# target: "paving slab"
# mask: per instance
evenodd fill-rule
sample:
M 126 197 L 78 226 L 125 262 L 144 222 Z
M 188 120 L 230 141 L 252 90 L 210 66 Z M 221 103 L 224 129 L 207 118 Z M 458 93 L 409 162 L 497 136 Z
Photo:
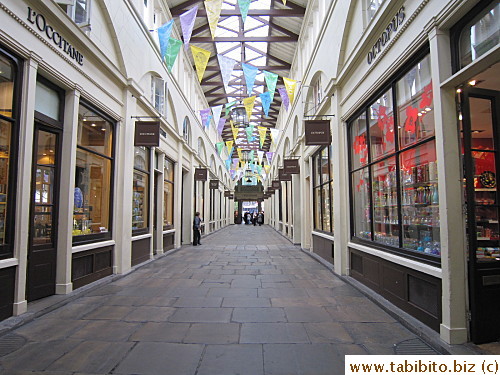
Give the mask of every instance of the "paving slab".
M 199 368 L 196 375 L 264 375 L 262 345 L 242 344 L 244 345 L 208 345 Z

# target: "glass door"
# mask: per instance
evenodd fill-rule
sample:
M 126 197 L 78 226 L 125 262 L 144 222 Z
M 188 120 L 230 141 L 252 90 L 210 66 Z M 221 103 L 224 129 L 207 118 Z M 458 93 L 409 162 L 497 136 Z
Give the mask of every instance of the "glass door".
M 500 117 L 500 92 L 469 87 L 463 89 L 461 96 L 463 149 L 465 168 L 465 184 L 467 211 L 468 259 L 471 318 L 470 327 L 472 341 L 479 344 L 498 340 L 500 336 L 500 226 L 499 222 L 500 212 L 500 198 L 497 180 L 497 176 L 500 171 L 500 127 L 498 122 Z
M 34 161 L 33 165 L 31 217 L 30 246 L 28 257 L 28 283 L 27 296 L 29 301 L 55 294 L 56 268 L 57 252 L 56 248 L 57 238 L 57 214 L 58 190 L 58 169 L 59 159 L 58 152 L 59 145 L 57 133 L 44 129 L 41 125 L 37 125 L 35 130 Z

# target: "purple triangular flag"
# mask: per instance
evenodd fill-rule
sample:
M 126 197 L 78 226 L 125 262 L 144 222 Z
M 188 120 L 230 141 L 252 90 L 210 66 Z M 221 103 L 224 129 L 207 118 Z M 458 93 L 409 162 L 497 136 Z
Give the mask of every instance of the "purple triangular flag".
M 288 111 L 289 105 L 289 98 L 287 93 L 286 88 L 278 88 L 278 91 L 282 100 L 283 104 L 285 105 L 285 109 Z
M 200 110 L 200 114 L 202 125 L 208 127 L 209 123 L 210 123 L 211 115 L 210 116 L 211 109 L 209 108 L 205 109 Z
M 192 33 L 195 22 L 198 9 L 198 4 L 191 9 L 180 15 L 180 21 L 183 37 L 185 49 L 188 49 L 189 43 Z
M 225 124 L 226 120 L 225 118 L 220 118 L 219 121 L 217 129 L 218 134 L 221 135 Z
M 273 159 L 274 152 L 266 152 L 266 156 L 268 160 L 269 164 L 273 163 L 272 162 L 272 157 Z

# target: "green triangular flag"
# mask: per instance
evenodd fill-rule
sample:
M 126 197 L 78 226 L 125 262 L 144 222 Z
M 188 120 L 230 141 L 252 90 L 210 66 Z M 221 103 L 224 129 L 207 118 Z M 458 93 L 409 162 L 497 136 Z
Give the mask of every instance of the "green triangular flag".
M 217 150 L 219 155 L 221 155 L 223 149 L 225 145 L 225 143 L 223 142 L 219 142 L 217 143 L 216 144 Z
M 179 51 L 182 45 L 182 41 L 178 40 L 174 38 L 169 38 L 169 41 L 167 49 L 165 55 L 166 64 L 169 71 L 170 72 L 171 72 L 172 68 L 179 53 Z

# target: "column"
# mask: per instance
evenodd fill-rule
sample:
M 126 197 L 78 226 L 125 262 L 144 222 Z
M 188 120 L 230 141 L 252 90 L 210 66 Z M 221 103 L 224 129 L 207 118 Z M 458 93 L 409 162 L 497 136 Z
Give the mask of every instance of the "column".
M 183 172 L 182 168 L 183 152 L 183 144 L 182 140 L 178 140 L 177 147 L 177 160 L 174 167 L 174 213 L 175 243 L 175 248 L 179 248 L 182 244 L 181 242 L 182 236 L 182 230 L 183 226 L 182 221 L 182 205 L 184 204 L 183 197 Z
M 23 69 L 22 100 L 21 105 L 20 116 L 19 147 L 17 165 L 18 170 L 15 224 L 16 229 L 14 237 L 14 257 L 18 258 L 19 262 L 16 275 L 16 283 L 13 310 L 13 315 L 19 315 L 27 311 L 26 293 L 28 244 L 30 226 L 31 184 L 23 180 L 22 176 L 31 176 L 32 172 L 33 145 L 34 125 L 34 117 L 36 82 L 38 63 L 41 59 L 40 57 L 33 55 L 25 62 Z
M 440 216 L 441 255 L 442 277 L 442 322 L 440 328 L 441 338 L 446 342 L 452 344 L 460 344 L 467 341 L 467 332 L 466 309 L 467 304 L 466 291 L 466 245 L 464 237 L 462 204 L 456 204 L 463 201 L 462 180 L 462 166 L 460 154 L 460 136 L 456 117 L 455 88 L 441 87 L 441 82 L 452 75 L 449 36 L 432 24 L 428 32 L 430 45 L 434 103 L 436 144 L 436 149 L 438 165 Z
M 72 291 L 72 282 L 71 278 L 72 270 L 72 231 L 74 199 L 76 158 L 79 104 L 81 89 L 77 88 L 78 89 L 66 92 L 62 143 L 61 176 L 67 176 L 61 179 L 60 188 L 59 214 L 57 248 L 56 294 L 66 294 Z
M 115 194 L 113 198 L 114 216 L 113 215 L 115 245 L 114 254 L 114 273 L 127 273 L 131 268 L 132 238 L 132 201 L 133 191 L 134 141 L 134 135 L 135 121 L 130 117 L 135 115 L 136 109 L 136 99 L 134 95 L 140 96 L 134 88 L 135 83 L 131 83 L 125 92 L 125 113 L 124 120 L 118 123 L 115 132 L 117 138 L 115 156 L 116 154 L 115 165 Z
M 346 146 L 347 142 L 347 127 L 336 115 L 331 123 L 332 139 L 340 140 L 333 146 L 333 196 L 334 204 L 333 208 L 334 226 L 334 269 L 337 274 L 342 275 L 349 275 L 349 257 L 348 244 L 350 237 L 350 229 L 349 212 L 350 204 L 349 199 L 344 198 L 350 196 L 349 189 L 348 167 L 348 154 Z M 331 107 L 334 113 L 341 114 L 341 107 L 339 103 L 339 96 L 336 88 L 331 98 Z

